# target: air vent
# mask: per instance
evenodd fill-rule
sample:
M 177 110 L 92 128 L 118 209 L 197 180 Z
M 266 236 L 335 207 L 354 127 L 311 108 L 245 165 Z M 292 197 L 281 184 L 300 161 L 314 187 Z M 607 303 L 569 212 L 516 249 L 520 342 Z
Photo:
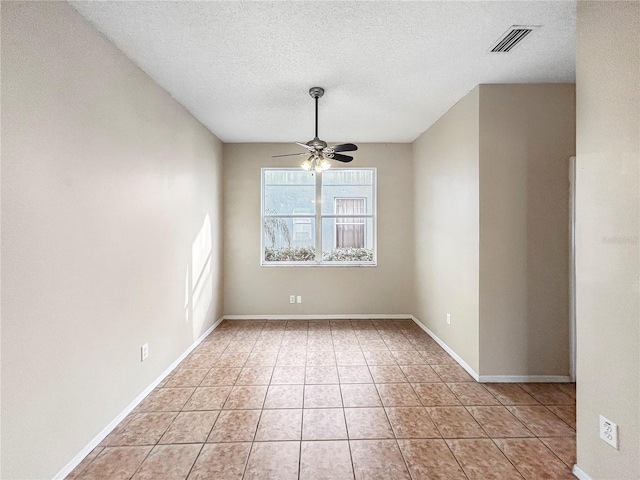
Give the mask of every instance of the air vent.
M 514 25 L 508 29 L 492 47 L 489 51 L 496 53 L 508 53 L 536 29 L 540 28 L 540 26 L 532 26 Z

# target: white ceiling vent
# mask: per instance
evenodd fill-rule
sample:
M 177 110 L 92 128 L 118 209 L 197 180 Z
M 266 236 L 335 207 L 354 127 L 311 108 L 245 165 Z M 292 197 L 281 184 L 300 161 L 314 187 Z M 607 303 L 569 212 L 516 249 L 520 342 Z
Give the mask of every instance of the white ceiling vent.
M 497 53 L 508 53 L 523 40 L 537 29 L 541 27 L 539 26 L 512 25 L 491 47 L 490 52 Z

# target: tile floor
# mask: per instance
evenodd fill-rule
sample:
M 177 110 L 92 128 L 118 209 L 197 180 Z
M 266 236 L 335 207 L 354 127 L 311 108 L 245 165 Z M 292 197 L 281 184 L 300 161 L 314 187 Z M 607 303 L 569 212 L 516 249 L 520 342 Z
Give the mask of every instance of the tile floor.
M 571 468 L 575 461 L 575 384 L 478 384 L 448 354 L 410 320 L 321 320 L 317 321 L 224 321 L 69 475 L 67 479 L 188 479 L 280 479 L 535 479 L 572 479 Z

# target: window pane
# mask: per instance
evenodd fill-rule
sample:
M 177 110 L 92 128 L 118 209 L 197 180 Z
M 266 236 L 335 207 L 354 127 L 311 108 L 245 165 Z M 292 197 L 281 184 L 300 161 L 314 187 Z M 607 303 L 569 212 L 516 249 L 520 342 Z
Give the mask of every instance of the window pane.
M 357 262 L 373 262 L 373 220 L 369 218 L 359 218 L 324 218 L 322 222 L 322 251 L 323 261 L 334 262 L 340 261 Z
M 264 249 L 264 258 L 265 262 L 287 261 L 315 261 L 315 236 L 314 217 L 299 218 L 268 217 L 264 219 L 263 229 L 264 235 L 263 241 Z
M 363 211 L 358 211 L 353 213 L 360 213 L 373 214 L 374 203 L 373 198 L 374 189 L 373 184 L 374 177 L 373 170 L 367 169 L 345 169 L 335 168 L 322 173 L 322 214 L 342 214 L 350 212 L 336 210 L 337 204 L 335 199 L 357 198 L 364 199 Z M 344 208 L 349 208 L 346 204 Z
M 291 214 L 314 214 L 315 204 L 315 176 L 307 172 L 300 170 L 266 170 L 264 173 L 264 215 Z

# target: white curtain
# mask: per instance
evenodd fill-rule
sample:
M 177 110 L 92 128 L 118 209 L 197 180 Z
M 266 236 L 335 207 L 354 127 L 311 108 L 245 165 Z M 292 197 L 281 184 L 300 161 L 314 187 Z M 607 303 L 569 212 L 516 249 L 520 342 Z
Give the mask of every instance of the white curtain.
M 350 247 L 357 248 L 363 248 L 364 244 L 365 222 L 364 218 L 351 217 L 353 218 L 336 218 L 336 248 L 346 248 Z M 335 200 L 336 214 L 365 214 L 365 198 L 345 198 Z

